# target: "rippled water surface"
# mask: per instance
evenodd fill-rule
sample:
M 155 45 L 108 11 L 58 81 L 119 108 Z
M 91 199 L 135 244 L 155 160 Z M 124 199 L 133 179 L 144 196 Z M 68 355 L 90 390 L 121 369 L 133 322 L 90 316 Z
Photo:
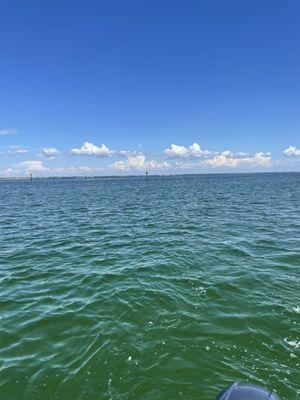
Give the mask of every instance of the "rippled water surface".
M 213 400 L 223 385 L 235 380 L 249 380 L 277 391 L 283 399 L 295 400 L 300 397 L 300 174 L 268 174 L 264 175 L 236 175 L 135 178 L 121 179 L 0 181 L 0 398 L 4 400 L 40 399 L 73 400 L 143 400 Z

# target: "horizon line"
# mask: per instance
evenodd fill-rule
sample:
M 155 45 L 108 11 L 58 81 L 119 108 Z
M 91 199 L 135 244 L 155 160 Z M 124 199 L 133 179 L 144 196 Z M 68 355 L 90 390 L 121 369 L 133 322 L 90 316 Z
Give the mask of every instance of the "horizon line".
M 211 172 L 176 174 L 152 174 L 145 175 L 147 174 L 109 175 L 84 175 L 62 176 L 57 175 L 47 176 L 32 176 L 4 177 L 0 177 L 0 180 L 32 180 L 55 179 L 94 179 L 117 178 L 140 178 L 163 177 L 190 176 L 198 176 L 221 175 L 258 175 L 265 174 L 263 175 L 278 174 L 300 174 L 300 171 L 268 171 L 264 172 L 217 172 L 213 173 Z

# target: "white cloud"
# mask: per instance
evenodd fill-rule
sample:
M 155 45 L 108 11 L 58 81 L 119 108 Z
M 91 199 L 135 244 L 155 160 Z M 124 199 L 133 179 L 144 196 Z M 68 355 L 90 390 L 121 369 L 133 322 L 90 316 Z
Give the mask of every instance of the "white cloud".
M 145 169 L 145 156 L 142 154 L 138 155 L 129 155 L 125 161 L 118 161 L 112 164 L 112 167 L 115 169 L 123 170 L 130 169 Z
M 11 146 L 11 149 L 7 151 L 8 154 L 13 155 L 23 155 L 28 153 L 28 149 L 20 146 Z
M 29 161 L 24 161 L 24 162 L 12 165 L 1 173 L 7 175 L 12 175 L 21 176 L 25 174 L 34 173 L 38 175 L 43 175 L 52 176 L 61 175 L 59 176 L 70 175 L 87 175 L 97 170 L 90 168 L 86 166 L 73 166 L 57 168 L 50 168 L 45 166 L 42 161 L 38 160 L 31 160 Z
M 141 153 L 133 153 L 127 152 L 127 156 L 124 151 L 122 156 L 125 156 L 127 160 L 123 161 L 118 161 L 112 164 L 111 167 L 118 170 L 137 170 L 154 169 L 158 169 L 167 168 L 170 166 L 167 162 L 163 162 L 161 163 L 153 160 L 147 161 L 145 155 Z
M 28 149 L 24 148 L 19 148 L 15 150 L 15 153 L 18 154 L 27 154 L 28 153 Z
M 164 150 L 164 153 L 167 157 L 172 158 L 180 158 L 199 157 L 203 157 L 208 156 L 214 154 L 214 153 L 207 150 L 202 150 L 199 144 L 197 143 L 193 143 L 193 144 L 187 147 L 179 145 L 173 144 L 168 148 Z
M 137 151 L 133 151 L 124 150 L 120 151 L 118 153 L 119 156 L 127 158 L 127 157 L 141 155 L 142 153 Z
M 43 162 L 39 160 L 29 160 L 16 164 L 12 165 L 11 167 L 3 171 L 6 174 L 16 174 L 34 172 L 45 172 L 50 170 L 48 167 L 44 166 Z
M 204 167 L 215 168 L 235 168 L 248 166 L 249 167 L 255 167 L 257 166 L 268 167 L 272 165 L 272 158 L 270 153 L 259 152 L 253 155 L 246 153 L 238 152 L 240 153 L 234 153 L 230 151 L 226 150 L 221 153 L 216 155 L 212 158 L 199 161 L 195 162 L 181 162 L 177 161 L 175 164 L 175 168 L 185 169 L 206 168 Z
M 49 159 L 53 159 L 61 155 L 60 151 L 53 147 L 42 148 L 42 155 L 47 158 Z
M 13 128 L 9 129 L 0 130 L 0 136 L 12 135 L 17 134 L 17 130 Z
M 271 154 L 259 152 L 253 155 L 243 152 L 234 153 L 228 150 L 224 151 L 220 153 L 206 150 L 202 150 L 198 143 L 195 143 L 187 147 L 173 144 L 163 152 L 168 158 L 179 158 L 184 159 L 201 157 L 205 159 L 194 163 L 181 163 L 177 162 L 176 165 L 182 168 L 207 167 L 228 167 L 235 168 L 241 166 L 269 166 L 272 161 Z
M 270 166 L 272 159 L 270 153 L 259 152 L 254 155 L 249 155 L 246 153 L 239 153 L 235 154 L 229 151 L 225 151 L 220 154 L 209 160 L 207 160 L 203 163 L 207 166 L 216 167 L 230 167 L 235 168 L 241 166 Z
M 71 154 L 74 155 L 92 155 L 102 157 L 110 156 L 110 155 L 114 154 L 114 151 L 113 151 L 103 144 L 101 146 L 97 146 L 94 144 L 89 142 L 85 142 L 80 148 L 74 148 L 71 150 Z
M 282 152 L 285 154 L 283 155 L 288 156 L 300 156 L 300 149 L 299 149 L 295 146 L 290 146 Z
M 174 163 L 162 162 L 158 162 L 153 160 L 147 161 L 145 155 L 138 152 L 122 151 L 117 154 L 127 159 L 125 160 L 118 161 L 111 165 L 114 169 L 125 170 L 135 169 L 136 170 L 173 168 L 178 169 L 213 168 L 219 168 L 223 167 L 227 168 L 250 167 L 260 166 L 265 167 L 272 165 L 272 158 L 270 153 L 257 152 L 257 153 L 253 155 L 243 152 L 234 153 L 228 150 L 219 153 L 206 150 L 202 150 L 198 144 L 194 143 L 193 145 L 186 147 L 173 144 L 167 149 L 164 152 L 167 157 L 177 159 Z M 194 158 L 201 158 L 196 161 L 188 161 L 188 159 L 192 159 Z

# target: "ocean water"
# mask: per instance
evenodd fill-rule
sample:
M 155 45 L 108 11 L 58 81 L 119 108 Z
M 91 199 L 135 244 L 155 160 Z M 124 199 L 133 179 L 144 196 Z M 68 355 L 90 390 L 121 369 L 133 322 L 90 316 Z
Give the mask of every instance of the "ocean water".
M 300 395 L 300 174 L 255 174 L 251 175 L 220 175 L 103 179 L 0 181 L 0 400 L 7 400 L 72 400 L 213 400 L 224 385 L 236 380 L 245 380 L 264 385 L 278 393 L 283 399 L 296 400 Z

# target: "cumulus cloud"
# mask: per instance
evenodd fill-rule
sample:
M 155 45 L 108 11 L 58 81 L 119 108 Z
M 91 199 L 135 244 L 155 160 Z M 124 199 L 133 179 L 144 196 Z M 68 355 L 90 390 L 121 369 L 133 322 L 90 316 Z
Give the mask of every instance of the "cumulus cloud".
M 3 171 L 6 174 L 19 174 L 33 172 L 45 172 L 50 170 L 48 167 L 44 166 L 43 162 L 39 160 L 29 160 L 16 164 L 12 165 L 11 167 Z
M 42 155 L 47 158 L 49 159 L 53 159 L 61 155 L 60 151 L 53 147 L 47 147 L 42 149 Z
M 193 143 L 193 144 L 187 147 L 179 145 L 173 144 L 168 148 L 164 150 L 164 153 L 167 157 L 172 158 L 180 158 L 199 157 L 203 157 L 208 156 L 214 154 L 213 152 L 206 150 L 202 150 L 199 144 L 197 143 Z
M 250 155 L 246 153 L 239 153 L 235 154 L 229 151 L 225 151 L 217 155 L 211 159 L 205 160 L 203 164 L 207 166 L 216 167 L 231 167 L 235 168 L 241 166 L 267 166 L 271 165 L 272 159 L 271 154 L 267 153 L 259 152 L 253 155 Z
M 71 154 L 74 155 L 88 155 L 93 156 L 91 155 L 102 157 L 110 156 L 110 155 L 114 154 L 114 151 L 108 148 L 106 145 L 102 144 L 101 146 L 97 146 L 94 144 L 90 142 L 86 142 L 79 148 L 74 148 L 71 150 Z
M 258 166 L 267 167 L 272 165 L 272 158 L 270 153 L 257 152 L 257 153 L 253 155 L 246 153 L 234 153 L 227 150 L 220 153 L 211 158 L 195 162 L 186 162 L 178 161 L 174 164 L 176 168 L 184 169 L 205 168 L 203 167 L 216 168 L 235 168 L 248 166 L 249 167 L 253 167 Z
M 175 167 L 184 168 L 209 167 L 227 167 L 234 168 L 242 166 L 269 166 L 272 162 L 272 158 L 270 153 L 259 152 L 253 155 L 243 152 L 234 153 L 228 150 L 221 152 L 215 152 L 201 149 L 199 143 L 195 143 L 187 147 L 173 144 L 163 152 L 167 157 L 179 160 L 175 162 Z M 196 162 L 188 162 L 183 160 L 194 158 L 201 158 Z
M 147 161 L 145 155 L 141 153 L 133 153 L 127 152 L 127 155 L 123 154 L 126 158 L 126 160 L 118 161 L 112 164 L 111 167 L 118 170 L 137 170 L 154 169 L 158 169 L 167 168 L 170 166 L 167 162 L 163 162 L 161 163 L 153 160 Z
M 0 130 L 0 136 L 12 135 L 17 134 L 17 130 L 13 128 L 9 129 Z
M 91 168 L 87 166 L 74 167 L 72 166 L 60 168 L 50 168 L 44 165 L 42 161 L 38 160 L 31 160 L 12 165 L 6 170 L 1 172 L 8 174 L 23 175 L 24 173 L 35 172 L 39 175 L 87 175 L 101 171 L 107 171 L 111 168 L 115 170 L 128 171 L 163 170 L 161 169 L 175 170 L 185 169 L 196 170 L 218 168 L 221 170 L 227 168 L 245 171 L 246 168 L 265 167 L 275 166 L 277 161 L 273 161 L 270 153 L 259 152 L 252 154 L 241 152 L 232 152 L 228 150 L 221 152 L 214 152 L 200 149 L 199 144 L 195 143 L 187 147 L 173 144 L 164 151 L 165 156 L 165 160 L 154 160 L 140 151 L 113 151 L 103 144 L 99 146 L 89 142 L 85 142 L 80 148 L 75 148 L 70 151 L 74 155 L 92 155 L 100 157 L 104 157 L 114 155 L 120 158 L 112 164 L 100 166 L 96 168 Z M 48 159 L 54 158 L 62 154 L 54 147 L 46 147 L 42 149 L 42 154 Z M 283 152 L 287 155 L 300 155 L 300 150 L 295 147 L 291 146 Z M 26 154 L 28 150 L 17 146 L 11 149 L 17 154 Z
M 300 156 L 300 149 L 299 149 L 295 146 L 290 146 L 282 152 L 285 154 L 283 155 L 288 156 Z

